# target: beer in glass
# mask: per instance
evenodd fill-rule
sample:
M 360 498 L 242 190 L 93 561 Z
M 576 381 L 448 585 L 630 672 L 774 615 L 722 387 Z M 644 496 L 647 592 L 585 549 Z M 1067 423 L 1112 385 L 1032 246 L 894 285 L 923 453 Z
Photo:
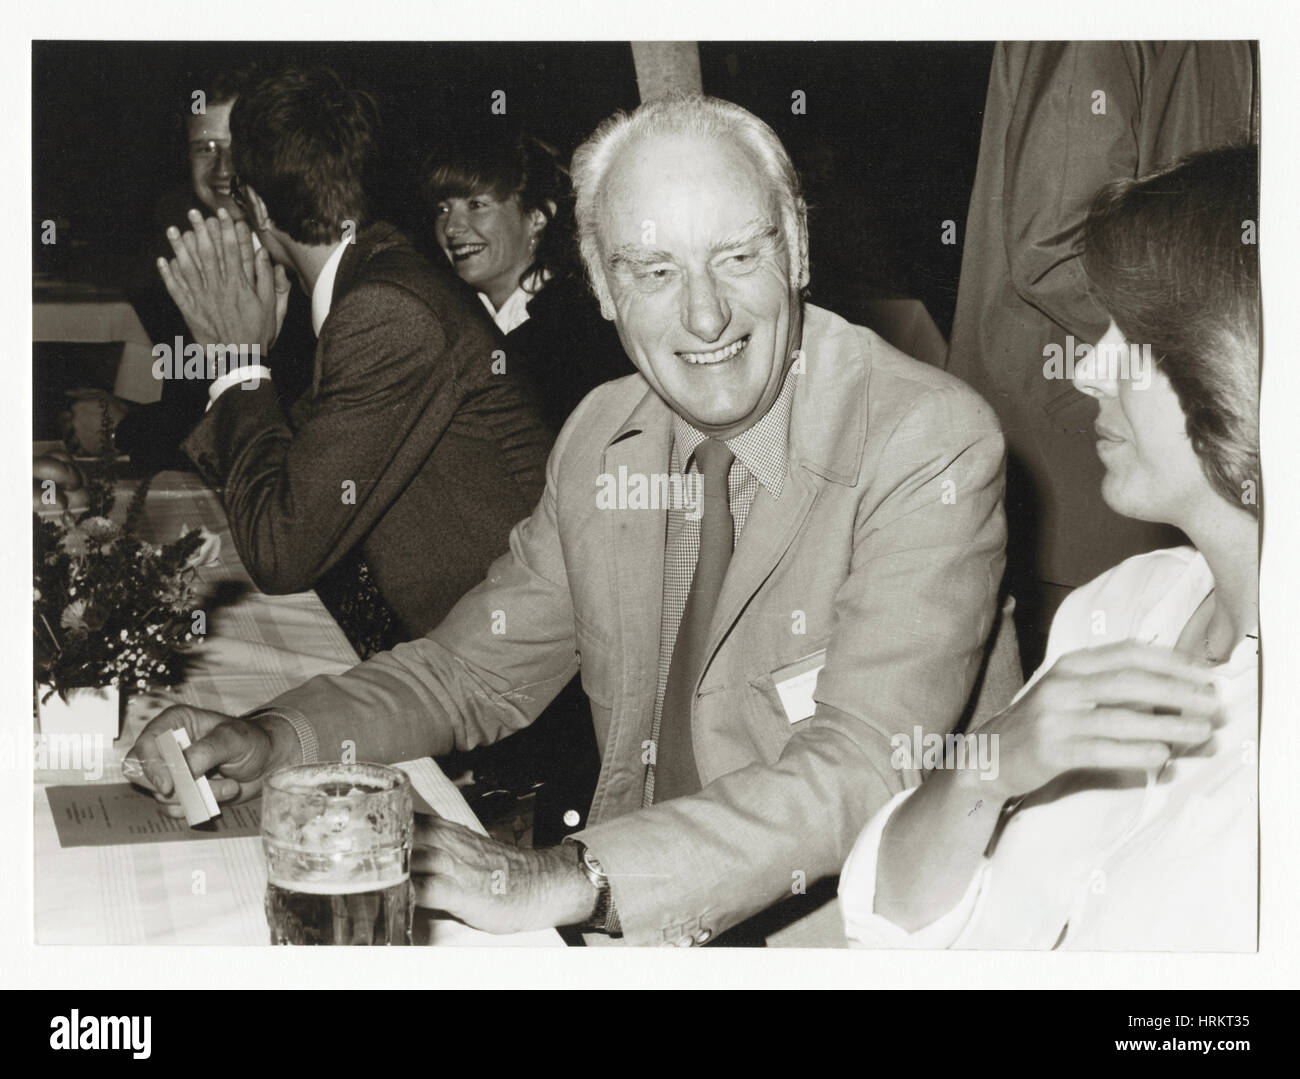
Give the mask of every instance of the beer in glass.
M 331 762 L 296 766 L 273 773 L 266 782 L 263 794 L 261 830 L 268 875 L 265 905 L 272 945 L 410 945 L 413 909 L 409 878 L 413 830 L 411 782 L 401 770 L 378 765 Z

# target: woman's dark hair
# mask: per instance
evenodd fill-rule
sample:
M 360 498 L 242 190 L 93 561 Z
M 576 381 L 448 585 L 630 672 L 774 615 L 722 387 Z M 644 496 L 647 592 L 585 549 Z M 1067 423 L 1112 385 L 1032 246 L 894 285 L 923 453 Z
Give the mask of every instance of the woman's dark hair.
M 425 160 L 423 190 L 431 219 L 441 201 L 451 198 L 466 198 L 486 192 L 502 202 L 517 197 L 524 214 L 539 210 L 547 220 L 531 262 L 522 272 L 520 284 L 538 270 L 560 279 L 579 274 L 576 249 L 572 193 L 568 172 L 557 150 L 531 135 L 519 133 L 494 134 L 481 133 L 435 151 Z
M 265 202 L 275 225 L 301 244 L 324 244 L 340 240 L 344 222 L 351 221 L 358 230 L 366 223 L 368 208 L 364 181 L 375 156 L 379 113 L 370 95 L 348 88 L 334 71 L 323 67 L 291 67 L 272 75 L 239 96 L 232 111 L 231 126 L 235 172 L 241 183 L 253 187 Z
M 1082 230 L 1082 263 L 1094 296 L 1130 344 L 1149 344 L 1156 364 L 1169 380 L 1185 413 L 1187 434 L 1211 485 L 1223 497 L 1257 515 L 1259 476 L 1258 418 L 1260 351 L 1260 301 L 1257 235 L 1258 213 L 1258 149 L 1252 145 L 1199 152 L 1171 168 L 1136 179 L 1113 182 L 1098 192 Z

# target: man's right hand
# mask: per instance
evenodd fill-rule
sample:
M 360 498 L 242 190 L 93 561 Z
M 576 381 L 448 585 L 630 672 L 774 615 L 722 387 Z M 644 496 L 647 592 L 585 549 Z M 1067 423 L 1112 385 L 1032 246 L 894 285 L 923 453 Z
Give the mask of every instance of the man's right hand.
M 243 719 L 187 706 L 171 706 L 148 723 L 126 757 L 123 768 L 125 777 L 151 790 L 170 816 L 183 817 L 184 812 L 175 795 L 172 780 L 155 740 L 173 729 L 183 728 L 188 732 L 192 745 L 183 751 L 193 776 L 209 775 L 213 796 L 220 802 L 244 802 L 259 795 L 264 777 L 279 768 L 297 762 L 298 738 L 289 724 L 275 715 Z

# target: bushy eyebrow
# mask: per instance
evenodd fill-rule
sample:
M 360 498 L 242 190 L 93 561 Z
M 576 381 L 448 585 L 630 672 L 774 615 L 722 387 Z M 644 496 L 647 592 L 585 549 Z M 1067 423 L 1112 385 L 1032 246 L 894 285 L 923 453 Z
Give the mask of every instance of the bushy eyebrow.
M 615 248 L 609 256 L 608 263 L 611 268 L 623 265 L 647 265 L 663 262 L 671 262 L 675 259 L 669 252 L 659 249 L 649 249 L 637 244 L 622 244 Z
M 734 236 L 712 246 L 711 252 L 715 254 L 724 251 L 732 250 L 755 243 L 763 243 L 779 237 L 780 231 L 777 225 L 765 220 L 758 220 L 751 223 Z
M 714 255 L 733 250 L 755 243 L 766 243 L 780 236 L 779 226 L 767 220 L 756 220 L 746 225 L 737 233 L 712 245 L 709 252 Z M 651 249 L 638 244 L 622 244 L 615 248 L 609 256 L 608 263 L 612 269 L 622 265 L 637 265 L 642 266 L 665 262 L 673 262 L 677 260 L 672 253 L 662 249 Z

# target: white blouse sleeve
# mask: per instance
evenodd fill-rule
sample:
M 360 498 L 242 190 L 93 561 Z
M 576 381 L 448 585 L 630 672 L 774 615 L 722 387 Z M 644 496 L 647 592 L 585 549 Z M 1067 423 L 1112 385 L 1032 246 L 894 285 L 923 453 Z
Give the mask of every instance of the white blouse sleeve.
M 952 909 L 925 927 L 910 933 L 874 911 L 879 846 L 886 826 L 894 811 L 918 788 L 913 787 L 896 795 L 870 820 L 857 840 L 842 871 L 838 891 L 849 947 L 888 948 L 946 949 L 956 942 L 971 919 L 981 892 L 988 867 L 988 860 L 982 859 L 964 895 Z

